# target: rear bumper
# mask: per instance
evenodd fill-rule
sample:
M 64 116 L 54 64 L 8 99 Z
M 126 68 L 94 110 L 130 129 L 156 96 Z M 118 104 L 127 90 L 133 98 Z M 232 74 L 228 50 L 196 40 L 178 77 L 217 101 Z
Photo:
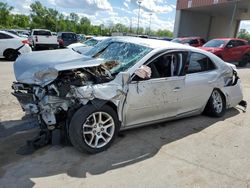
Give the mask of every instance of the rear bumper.
M 18 48 L 18 51 L 20 54 L 28 53 L 32 51 L 31 47 L 27 44 L 23 45 L 19 50 Z
M 222 91 L 226 97 L 227 104 L 227 108 L 229 108 L 237 106 L 243 99 L 243 94 L 241 85 L 241 81 L 239 79 L 237 83 L 238 84 L 231 86 L 229 86 L 222 88 Z
M 59 45 L 57 44 L 35 44 L 35 46 L 33 47 L 38 48 L 52 48 L 57 49 Z

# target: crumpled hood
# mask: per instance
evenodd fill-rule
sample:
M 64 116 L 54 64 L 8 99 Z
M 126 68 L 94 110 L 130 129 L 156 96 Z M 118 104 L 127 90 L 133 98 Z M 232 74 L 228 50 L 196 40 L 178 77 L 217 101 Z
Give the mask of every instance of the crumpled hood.
M 87 67 L 91 67 L 100 65 L 103 61 L 99 59 L 96 59 L 77 53 L 70 49 L 63 49 L 59 50 L 52 50 L 36 52 L 29 53 L 23 54 L 18 58 L 14 64 L 14 71 L 16 79 L 19 82 L 29 84 L 34 84 L 44 86 L 50 83 L 57 78 L 59 71 Z

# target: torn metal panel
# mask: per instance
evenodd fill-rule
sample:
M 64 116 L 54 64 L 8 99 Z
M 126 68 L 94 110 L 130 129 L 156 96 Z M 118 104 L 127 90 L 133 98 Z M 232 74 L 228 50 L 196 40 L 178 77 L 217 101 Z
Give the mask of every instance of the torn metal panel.
M 241 101 L 243 98 L 243 94 L 241 85 L 241 81 L 239 80 L 238 79 L 237 84 L 234 85 L 221 88 L 222 91 L 226 97 L 227 104 L 227 108 L 230 108 L 235 106 L 238 105 L 239 101 Z
M 117 75 L 116 79 L 110 82 L 102 84 L 90 85 L 79 87 L 72 87 L 69 96 L 71 94 L 76 98 L 80 100 L 83 105 L 87 104 L 89 100 L 100 99 L 108 101 L 112 101 L 118 108 L 120 112 L 119 114 L 120 120 L 122 116 L 121 111 L 121 110 L 126 94 L 128 91 L 128 84 L 130 76 L 126 73 L 121 73 Z

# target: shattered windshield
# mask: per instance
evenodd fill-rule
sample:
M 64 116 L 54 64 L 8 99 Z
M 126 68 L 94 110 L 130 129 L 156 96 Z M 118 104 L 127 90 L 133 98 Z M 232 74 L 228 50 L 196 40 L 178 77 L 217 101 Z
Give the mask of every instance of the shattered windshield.
M 115 74 L 126 70 L 132 66 L 152 50 L 151 48 L 143 46 L 136 44 L 123 42 L 115 41 L 110 40 L 112 39 L 108 39 L 98 44 L 92 49 L 86 53 L 85 54 L 85 55 L 90 56 L 94 58 L 99 58 L 104 60 L 104 62 L 108 62 L 113 64 L 112 66 L 108 67 L 109 71 L 113 74 Z

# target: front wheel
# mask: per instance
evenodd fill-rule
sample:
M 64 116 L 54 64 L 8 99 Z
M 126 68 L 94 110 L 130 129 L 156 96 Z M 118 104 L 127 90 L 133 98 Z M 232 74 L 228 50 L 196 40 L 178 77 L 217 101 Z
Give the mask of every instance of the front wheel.
M 105 105 L 99 109 L 97 109 L 92 105 L 87 105 L 82 107 L 76 112 L 72 118 L 69 129 L 69 136 L 73 146 L 82 152 L 95 153 L 101 152 L 109 148 L 119 131 L 120 125 L 116 112 L 109 106 Z
M 205 109 L 205 113 L 211 116 L 216 117 L 221 117 L 225 114 L 226 106 L 226 101 L 223 95 L 219 90 L 215 89 L 212 93 L 208 101 Z

